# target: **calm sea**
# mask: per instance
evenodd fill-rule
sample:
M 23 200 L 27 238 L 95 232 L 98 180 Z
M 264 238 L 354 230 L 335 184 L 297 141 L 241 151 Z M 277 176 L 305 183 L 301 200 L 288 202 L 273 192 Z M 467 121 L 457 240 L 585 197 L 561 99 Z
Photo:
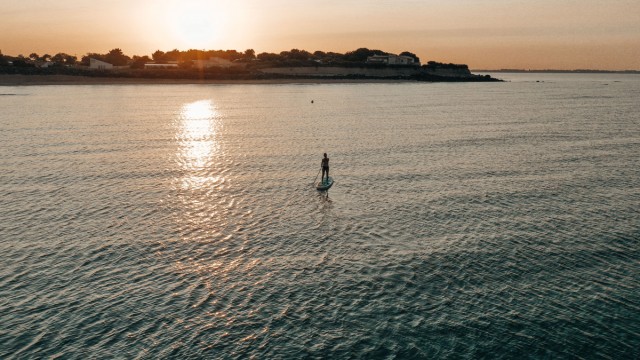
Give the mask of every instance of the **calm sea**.
M 279 85 L 136 85 L 0 87 L 0 359 L 172 358 L 279 359 L 535 358 L 640 359 L 640 75 L 495 74 L 510 81 L 502 83 L 430 83 Z M 327 195 L 312 188 L 325 151 L 336 183 Z

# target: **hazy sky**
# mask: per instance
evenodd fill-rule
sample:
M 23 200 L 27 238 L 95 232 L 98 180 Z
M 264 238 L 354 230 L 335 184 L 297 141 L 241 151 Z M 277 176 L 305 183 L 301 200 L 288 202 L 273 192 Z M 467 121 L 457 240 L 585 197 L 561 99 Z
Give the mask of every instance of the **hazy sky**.
M 89 52 L 105 53 L 114 48 L 121 48 L 126 55 L 149 55 L 156 50 L 187 49 L 233 49 L 243 51 L 251 47 L 258 53 L 297 49 L 344 52 L 363 47 L 397 53 L 404 51 L 415 52 L 424 63 L 429 60 L 469 64 L 472 69 L 522 68 L 527 69 L 640 69 L 640 0 L 323 0 L 101 0 L 2 0 L 0 7 L 0 50 L 8 56 L 65 52 L 80 57 Z

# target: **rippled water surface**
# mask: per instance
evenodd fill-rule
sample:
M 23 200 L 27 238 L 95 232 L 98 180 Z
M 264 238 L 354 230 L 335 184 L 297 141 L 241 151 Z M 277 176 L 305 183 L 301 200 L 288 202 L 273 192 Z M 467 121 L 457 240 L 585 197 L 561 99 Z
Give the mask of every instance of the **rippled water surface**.
M 0 128 L 0 358 L 306 358 L 640 358 L 640 77 L 631 75 L 500 75 L 511 82 L 478 84 L 171 85 L 52 86 L 0 87 Z M 335 184 L 327 195 L 313 189 L 323 151 L 328 153 Z

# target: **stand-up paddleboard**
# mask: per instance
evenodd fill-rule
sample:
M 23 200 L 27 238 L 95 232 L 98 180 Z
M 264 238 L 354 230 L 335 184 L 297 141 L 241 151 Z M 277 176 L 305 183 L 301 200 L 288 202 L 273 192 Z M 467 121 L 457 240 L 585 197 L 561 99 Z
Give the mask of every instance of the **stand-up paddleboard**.
M 328 177 L 328 179 L 324 179 L 324 181 L 320 181 L 315 184 L 317 190 L 321 191 L 325 191 L 329 189 L 333 185 L 334 181 L 332 177 Z

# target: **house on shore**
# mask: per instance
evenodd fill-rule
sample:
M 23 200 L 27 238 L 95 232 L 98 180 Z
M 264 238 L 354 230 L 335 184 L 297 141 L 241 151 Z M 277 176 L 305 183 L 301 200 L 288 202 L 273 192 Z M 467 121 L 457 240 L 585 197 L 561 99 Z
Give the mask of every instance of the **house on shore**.
M 111 70 L 115 67 L 111 64 L 97 59 L 91 58 L 89 60 L 89 68 L 93 70 Z
M 55 62 L 49 61 L 43 61 L 45 62 L 40 62 L 36 63 L 36 67 L 37 66 L 41 68 L 48 68 L 56 64 Z
M 406 56 L 400 56 L 392 54 L 387 54 L 385 55 L 379 55 L 369 56 L 366 61 L 367 64 L 374 64 L 397 65 L 413 65 L 418 66 L 421 64 L 412 57 Z

